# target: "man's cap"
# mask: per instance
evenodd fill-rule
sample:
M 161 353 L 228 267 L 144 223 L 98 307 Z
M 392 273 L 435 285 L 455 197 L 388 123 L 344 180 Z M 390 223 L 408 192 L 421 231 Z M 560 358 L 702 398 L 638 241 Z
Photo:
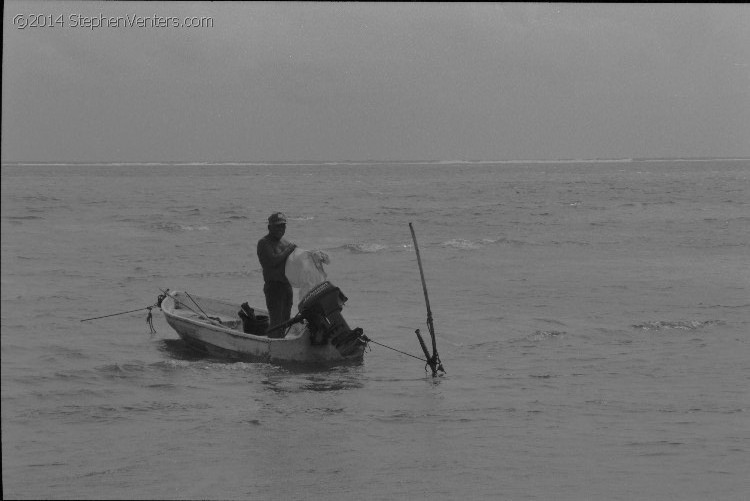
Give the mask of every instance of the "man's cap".
M 270 215 L 268 219 L 268 224 L 271 225 L 278 225 L 285 224 L 287 223 L 287 219 L 285 215 L 281 212 L 277 212 Z

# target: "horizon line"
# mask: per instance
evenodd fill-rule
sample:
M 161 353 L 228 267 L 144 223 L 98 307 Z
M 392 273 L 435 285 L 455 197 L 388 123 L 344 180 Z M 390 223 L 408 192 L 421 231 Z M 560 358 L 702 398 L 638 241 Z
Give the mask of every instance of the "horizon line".
M 82 161 L 78 162 L 56 161 L 16 161 L 12 162 L 2 161 L 0 165 L 16 166 L 29 165 L 162 165 L 285 165 L 382 164 L 459 164 L 524 163 L 564 163 L 587 162 L 623 162 L 664 161 L 699 161 L 716 160 L 733 161 L 750 160 L 750 157 L 629 157 L 591 158 L 529 159 L 490 160 L 468 159 L 436 160 L 297 160 L 223 161 L 143 161 L 139 162 L 125 161 Z

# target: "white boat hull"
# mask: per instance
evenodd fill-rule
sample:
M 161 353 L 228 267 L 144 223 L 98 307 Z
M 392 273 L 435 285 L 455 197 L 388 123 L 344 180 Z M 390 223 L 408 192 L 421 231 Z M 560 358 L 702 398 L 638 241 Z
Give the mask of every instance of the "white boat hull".
M 240 306 L 227 302 L 192 295 L 188 297 L 184 292 L 173 291 L 168 293 L 160 305 L 166 321 L 191 348 L 213 355 L 231 358 L 272 363 L 316 363 L 333 364 L 351 361 L 362 361 L 365 345 L 345 358 L 330 342 L 320 345 L 313 345 L 307 325 L 296 324 L 291 327 L 284 338 L 271 338 L 246 333 L 242 331 L 242 323 L 238 313 Z M 266 314 L 263 309 L 255 312 Z

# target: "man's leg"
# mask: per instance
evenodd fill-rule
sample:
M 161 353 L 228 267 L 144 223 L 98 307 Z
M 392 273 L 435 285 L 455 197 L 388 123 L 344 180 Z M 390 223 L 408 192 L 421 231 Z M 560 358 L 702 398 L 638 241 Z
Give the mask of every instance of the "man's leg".
M 291 312 L 293 304 L 293 290 L 290 284 L 286 284 L 284 292 L 284 300 L 283 317 L 283 321 L 288 321 L 291 317 Z
M 285 294 L 282 288 L 283 284 L 272 282 L 264 284 L 264 290 L 269 317 L 269 328 L 273 327 L 283 322 Z M 268 333 L 269 337 L 280 337 L 284 332 L 280 330 L 276 330 Z

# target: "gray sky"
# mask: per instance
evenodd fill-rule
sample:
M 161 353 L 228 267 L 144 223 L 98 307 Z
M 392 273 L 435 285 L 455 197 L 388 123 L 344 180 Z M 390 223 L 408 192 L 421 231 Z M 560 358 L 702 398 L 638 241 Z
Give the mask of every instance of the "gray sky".
M 2 161 L 7 162 L 183 162 L 333 160 L 479 160 L 709 156 L 750 157 L 750 7 L 740 4 L 630 4 L 405 3 L 5 2 L 4 12 L 2 106 Z M 211 17 L 214 27 L 193 28 L 124 26 L 133 16 L 154 17 Z M 120 27 L 78 28 L 83 18 L 124 17 Z M 18 28 L 34 14 L 47 15 L 35 24 L 55 22 L 55 26 Z

